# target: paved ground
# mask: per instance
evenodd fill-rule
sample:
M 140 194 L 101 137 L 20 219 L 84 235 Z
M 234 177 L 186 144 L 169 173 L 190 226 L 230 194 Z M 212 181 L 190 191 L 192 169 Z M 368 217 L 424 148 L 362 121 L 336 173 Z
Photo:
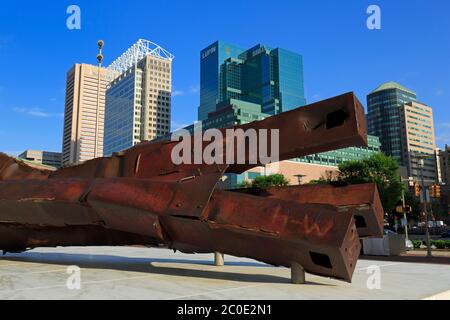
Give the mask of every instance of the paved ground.
M 390 257 L 378 256 L 380 257 L 368 256 L 362 256 L 359 258 L 365 260 L 384 261 L 398 262 L 421 263 L 426 263 L 439 264 L 446 265 L 450 267 L 450 250 L 432 250 L 432 257 L 427 257 L 427 250 L 421 250 L 417 250 L 409 251 L 404 253 L 399 256 Z
M 0 299 L 426 299 L 450 299 L 450 269 L 447 265 L 361 260 L 358 264 L 352 284 L 346 283 L 312 275 L 307 275 L 307 285 L 290 285 L 290 270 L 285 268 L 277 268 L 247 259 L 226 256 L 226 266 L 216 267 L 212 265 L 212 255 L 188 255 L 177 253 L 164 249 L 96 247 L 90 248 L 75 248 L 39 249 L 20 254 L 9 254 L 0 258 Z M 66 284 L 68 277 L 67 266 L 78 265 L 81 269 L 81 290 L 69 290 Z M 368 290 L 367 285 L 368 276 L 367 268 L 373 265 L 379 266 L 381 271 L 381 290 Z

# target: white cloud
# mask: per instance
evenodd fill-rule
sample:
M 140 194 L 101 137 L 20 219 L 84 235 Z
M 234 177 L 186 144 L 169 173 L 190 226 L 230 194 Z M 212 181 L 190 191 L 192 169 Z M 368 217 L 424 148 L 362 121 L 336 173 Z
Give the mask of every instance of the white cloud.
M 189 124 L 180 123 L 173 121 L 171 121 L 171 125 L 172 131 L 176 131 L 183 128 L 187 127 Z
M 50 117 L 62 117 L 65 115 L 61 113 L 49 113 L 44 111 L 39 108 L 13 108 L 13 109 L 15 112 L 24 114 L 35 117 L 47 118 Z
M 437 89 L 435 94 L 437 95 L 435 96 L 443 96 L 445 93 L 445 91 L 441 89 Z
M 196 86 L 191 86 L 189 90 L 190 93 L 198 93 L 200 90 L 200 86 L 198 85 L 194 85 Z
M 183 91 L 179 90 L 176 90 L 172 92 L 172 96 L 174 97 L 181 96 L 185 94 Z
M 183 96 L 187 94 L 197 94 L 200 90 L 200 86 L 198 85 L 191 85 L 188 90 L 176 90 L 172 91 L 172 96 L 175 97 L 179 96 Z

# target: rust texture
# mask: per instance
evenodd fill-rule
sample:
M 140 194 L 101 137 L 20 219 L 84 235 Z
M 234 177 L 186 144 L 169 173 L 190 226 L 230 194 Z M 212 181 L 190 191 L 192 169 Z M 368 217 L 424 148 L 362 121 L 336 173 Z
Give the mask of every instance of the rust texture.
M 336 187 L 326 185 L 230 191 L 216 189 L 218 183 L 226 173 L 239 173 L 260 164 L 248 161 L 252 155 L 248 152 L 244 163 L 236 164 L 174 164 L 171 159 L 172 151 L 178 142 L 164 140 L 143 143 L 107 158 L 97 158 L 81 165 L 61 169 L 54 172 L 32 167 L 4 155 L 0 155 L 0 251 L 13 252 L 44 246 L 142 245 L 163 246 L 187 253 L 206 253 L 215 252 L 256 259 L 273 265 L 289 267 L 294 263 L 302 265 L 306 271 L 314 274 L 350 281 L 360 252 L 360 237 L 381 235 L 383 212 L 375 185 Z M 363 146 L 367 144 L 366 126 L 363 107 L 352 93 L 343 95 L 235 128 L 248 129 L 279 129 L 280 143 L 280 161 L 319 152 L 351 146 Z M 223 147 L 231 146 L 232 142 L 224 138 Z
M 264 197 L 290 201 L 304 204 L 308 203 L 321 204 L 329 204 L 335 206 L 340 213 L 350 212 L 354 215 L 356 226 L 360 237 L 382 236 L 384 227 L 384 217 L 383 210 L 376 184 L 344 185 L 335 184 L 337 185 L 305 185 L 285 187 L 275 187 L 264 189 L 248 189 L 236 190 L 236 192 L 244 193 Z

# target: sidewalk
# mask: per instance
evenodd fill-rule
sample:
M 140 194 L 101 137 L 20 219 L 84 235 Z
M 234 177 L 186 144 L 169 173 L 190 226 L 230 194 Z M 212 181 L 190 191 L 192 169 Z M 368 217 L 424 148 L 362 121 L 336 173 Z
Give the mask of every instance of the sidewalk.
M 271 266 L 249 259 L 225 256 L 225 267 L 214 267 L 212 254 L 203 254 L 189 255 L 157 248 L 111 247 L 72 247 L 70 248 L 42 248 L 19 254 L 10 254 L 0 257 L 0 299 L 170 299 L 223 299 L 227 300 L 316 299 L 379 299 L 383 300 L 420 299 L 450 299 L 450 269 L 447 265 L 397 262 L 378 262 L 373 260 L 359 260 L 351 284 L 310 274 L 306 275 L 307 284 L 301 285 L 290 284 L 290 269 Z M 67 269 L 72 266 L 79 266 L 80 270 L 81 289 L 77 290 L 69 290 L 66 283 L 71 275 Z M 380 277 L 380 289 L 371 289 L 367 286 L 372 280 L 374 267 L 379 267 Z
M 404 262 L 407 263 L 422 263 L 437 264 L 450 265 L 450 250 L 433 250 L 432 253 L 433 257 L 429 258 L 426 256 L 428 251 L 424 250 L 412 250 L 414 251 L 409 251 L 399 256 L 391 256 L 387 257 L 383 256 L 362 256 L 359 258 L 363 260 L 382 261 Z

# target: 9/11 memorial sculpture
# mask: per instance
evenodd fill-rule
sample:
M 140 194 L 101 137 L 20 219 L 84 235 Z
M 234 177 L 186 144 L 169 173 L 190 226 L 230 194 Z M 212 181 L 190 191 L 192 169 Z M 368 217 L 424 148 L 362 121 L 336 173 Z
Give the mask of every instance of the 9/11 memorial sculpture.
M 178 141 L 161 140 L 142 143 L 110 157 L 94 159 L 83 164 L 54 171 L 30 165 L 0 153 L 0 249 L 4 252 L 19 252 L 38 247 L 70 246 L 127 245 L 163 246 L 186 253 L 209 253 L 216 252 L 255 259 L 272 265 L 290 267 L 300 264 L 307 272 L 350 282 L 360 253 L 360 237 L 381 236 L 383 232 L 383 211 L 376 186 L 372 184 L 343 186 L 321 185 L 307 185 L 258 189 L 221 190 L 216 187 L 226 173 L 240 173 L 262 164 L 249 161 L 251 155 L 246 143 L 246 162 L 238 164 L 226 162 L 211 164 L 173 163 L 171 155 Z M 279 114 L 266 119 L 235 127 L 234 129 L 279 129 L 279 161 L 347 147 L 368 145 L 364 109 L 352 92 L 343 95 Z M 231 145 L 236 149 L 239 144 L 224 138 L 225 149 Z

